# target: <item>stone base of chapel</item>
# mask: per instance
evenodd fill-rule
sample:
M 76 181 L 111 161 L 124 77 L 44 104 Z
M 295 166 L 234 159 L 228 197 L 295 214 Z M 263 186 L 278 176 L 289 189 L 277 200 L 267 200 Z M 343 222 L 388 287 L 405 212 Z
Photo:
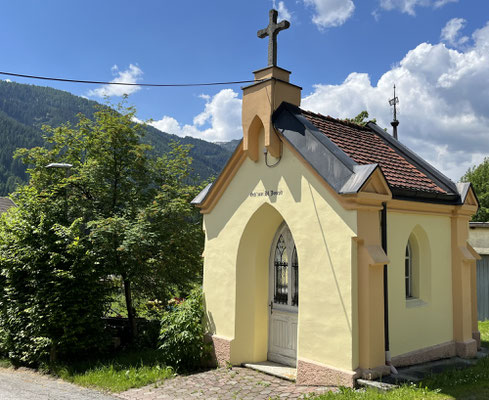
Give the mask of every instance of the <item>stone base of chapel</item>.
M 474 358 L 476 355 L 478 347 L 477 339 L 473 338 L 465 342 L 458 342 L 452 341 L 428 347 L 400 355 L 392 358 L 392 364 L 396 367 L 400 367 L 413 365 L 441 359 L 450 358 L 456 356 L 463 358 Z M 480 333 L 479 335 L 479 341 L 480 339 Z
M 337 386 L 354 387 L 357 379 L 361 378 L 366 379 L 376 379 L 390 374 L 390 366 L 384 365 L 369 369 L 358 369 L 355 371 L 344 370 L 316 362 L 311 360 L 299 359 L 297 362 L 297 373 L 296 384 L 300 385 L 323 386 Z M 424 348 L 396 356 L 392 358 L 392 365 L 395 367 L 403 367 L 456 356 L 464 358 L 474 358 L 480 345 L 480 332 L 473 332 L 473 338 L 463 342 L 458 342 L 452 341 Z M 231 340 L 214 335 L 208 335 L 205 339 L 213 344 L 213 359 L 211 364 L 221 367 L 225 367 L 229 365 L 231 358 Z
M 358 378 L 366 379 L 368 380 L 372 380 L 380 378 L 383 376 L 386 376 L 390 374 L 390 367 L 386 365 L 382 365 L 374 368 L 364 369 L 361 368 L 357 369 L 358 373 Z
M 323 386 L 337 386 L 354 387 L 356 379 L 359 377 L 358 373 L 354 371 L 343 370 L 322 364 L 309 360 L 299 359 L 297 362 L 297 373 L 296 384 L 300 385 Z
M 211 365 L 221 367 L 227 367 L 229 364 L 231 356 L 231 341 L 225 338 L 220 337 L 215 335 L 206 335 L 205 339 L 207 343 L 212 343 L 213 348 L 211 356 L 212 356 Z
M 449 358 L 456 356 L 457 352 L 456 343 L 452 341 L 440 344 L 413 351 L 411 352 L 399 355 L 392 358 L 392 364 L 396 367 L 400 367 L 418 364 L 436 360 L 440 359 Z
M 461 357 L 462 358 L 474 358 L 476 355 L 478 347 L 478 345 L 477 341 L 473 339 L 470 339 L 464 342 L 456 342 L 456 348 L 457 356 Z
M 472 338 L 476 341 L 477 345 L 477 350 L 480 350 L 481 348 L 481 335 L 479 331 L 476 331 L 472 333 Z

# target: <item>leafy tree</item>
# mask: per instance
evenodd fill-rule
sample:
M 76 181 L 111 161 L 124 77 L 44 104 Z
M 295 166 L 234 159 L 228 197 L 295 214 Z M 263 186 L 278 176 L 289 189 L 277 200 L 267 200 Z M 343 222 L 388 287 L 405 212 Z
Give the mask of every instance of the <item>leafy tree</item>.
M 0 323 L 1 339 L 0 348 L 4 354 L 16 362 L 32 364 L 48 358 L 55 362 L 59 355 L 66 357 L 79 354 L 83 351 L 98 350 L 106 344 L 101 316 L 106 308 L 108 295 L 107 274 L 97 266 L 96 261 L 87 249 L 88 239 L 84 234 L 84 223 L 80 217 L 66 224 L 64 200 L 56 195 L 58 184 L 53 183 L 54 190 L 48 193 L 39 191 L 34 187 L 24 187 L 16 193 L 15 200 L 18 206 L 11 209 L 0 220 Z
M 369 113 L 365 110 L 363 111 L 361 111 L 358 115 L 351 119 L 350 118 L 346 118 L 345 121 L 357 124 L 357 125 L 366 126 L 367 123 L 371 121 L 375 123 L 376 121 L 376 119 L 371 120 L 367 119 L 369 118 Z
M 46 146 L 19 150 L 15 154 L 31 167 L 28 171 L 30 178 L 29 186 L 21 190 L 28 200 L 37 204 L 44 196 L 49 199 L 56 198 L 58 213 L 53 216 L 48 231 L 52 233 L 69 229 L 77 221 L 76 241 L 102 276 L 118 276 L 123 281 L 127 312 L 133 338 L 136 330 L 133 294 L 167 300 L 173 291 L 187 291 L 201 276 L 201 256 L 203 239 L 200 227 L 200 217 L 190 201 L 200 189 L 190 184 L 190 147 L 171 143 L 171 151 L 160 159 L 150 158 L 151 146 L 142 142 L 144 127 L 134 122 L 135 110 L 122 103 L 115 109 L 100 106 L 93 119 L 80 115 L 77 125 L 66 124 L 55 128 L 45 126 Z M 54 162 L 72 164 L 71 170 L 45 169 L 46 165 Z M 37 238 L 41 254 L 50 249 L 42 244 L 42 239 Z M 37 268 L 50 268 L 50 266 L 39 264 Z M 64 256 L 65 250 L 59 249 L 60 257 Z
M 461 179 L 462 182 L 471 182 L 480 203 L 480 207 L 476 214 L 472 217 L 472 221 L 485 222 L 489 221 L 489 158 L 485 158 L 482 163 L 469 169 Z

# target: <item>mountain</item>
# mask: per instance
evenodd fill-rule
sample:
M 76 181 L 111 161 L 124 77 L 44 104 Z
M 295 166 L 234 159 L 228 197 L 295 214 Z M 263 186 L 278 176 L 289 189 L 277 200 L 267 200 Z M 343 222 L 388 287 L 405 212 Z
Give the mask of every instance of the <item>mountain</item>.
M 216 142 L 214 143 L 229 151 L 232 153 L 233 153 L 237 146 L 241 141 L 241 139 L 236 139 L 226 142 Z
M 22 84 L 12 82 L 0 81 L 0 196 L 5 195 L 15 190 L 16 185 L 27 180 L 24 166 L 20 160 L 14 160 L 12 156 L 15 150 L 23 147 L 28 148 L 43 145 L 41 126 L 45 125 L 58 126 L 66 122 L 77 124 L 77 114 L 81 113 L 92 119 L 97 103 L 67 92 L 47 87 Z M 170 141 L 176 141 L 193 146 L 190 154 L 193 159 L 194 174 L 203 180 L 218 174 L 232 153 L 224 146 L 189 137 L 181 138 L 177 136 L 162 132 L 150 126 L 145 126 L 146 131 L 144 141 L 154 146 L 154 151 L 158 156 L 169 150 Z

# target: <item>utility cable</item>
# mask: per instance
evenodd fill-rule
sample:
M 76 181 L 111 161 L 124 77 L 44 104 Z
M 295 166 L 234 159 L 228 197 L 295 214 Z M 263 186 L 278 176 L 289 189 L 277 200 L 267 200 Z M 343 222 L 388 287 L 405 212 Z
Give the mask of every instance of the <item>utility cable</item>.
M 186 87 L 207 86 L 228 85 L 250 83 L 257 83 L 264 80 L 248 80 L 234 81 L 222 82 L 200 83 L 190 83 L 168 84 L 137 83 L 113 82 L 100 81 L 82 80 L 62 78 L 47 77 L 41 76 L 22 74 L 7 72 L 0 71 L 0 75 L 33 79 L 53 81 L 88 84 L 109 85 L 135 86 L 148 87 Z

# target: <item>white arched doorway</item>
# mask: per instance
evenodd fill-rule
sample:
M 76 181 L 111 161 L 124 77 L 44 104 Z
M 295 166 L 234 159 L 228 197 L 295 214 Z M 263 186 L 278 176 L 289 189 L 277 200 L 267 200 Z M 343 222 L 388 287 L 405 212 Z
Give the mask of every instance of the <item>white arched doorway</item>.
M 276 233 L 271 248 L 269 266 L 269 331 L 268 360 L 295 367 L 297 358 L 297 337 L 299 290 L 299 269 L 297 252 L 293 238 L 287 224 L 283 221 Z

